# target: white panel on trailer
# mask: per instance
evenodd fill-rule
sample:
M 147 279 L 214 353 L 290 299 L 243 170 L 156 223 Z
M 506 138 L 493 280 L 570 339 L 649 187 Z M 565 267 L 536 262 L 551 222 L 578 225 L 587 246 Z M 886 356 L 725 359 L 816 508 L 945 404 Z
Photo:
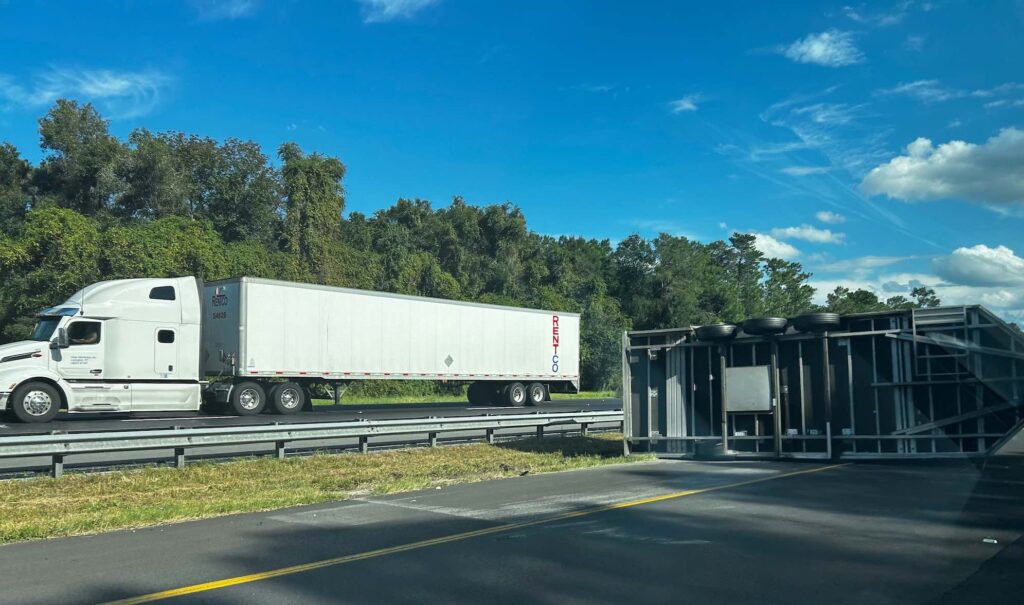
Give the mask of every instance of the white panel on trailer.
M 219 362 L 222 353 L 244 355 L 235 368 L 237 374 L 268 376 L 305 376 L 335 379 L 378 378 L 446 378 L 459 380 L 500 379 L 530 379 L 577 382 L 579 377 L 579 318 L 577 314 L 499 306 L 249 278 L 206 283 L 204 311 L 213 321 L 204 338 L 207 374 L 228 373 L 229 364 Z

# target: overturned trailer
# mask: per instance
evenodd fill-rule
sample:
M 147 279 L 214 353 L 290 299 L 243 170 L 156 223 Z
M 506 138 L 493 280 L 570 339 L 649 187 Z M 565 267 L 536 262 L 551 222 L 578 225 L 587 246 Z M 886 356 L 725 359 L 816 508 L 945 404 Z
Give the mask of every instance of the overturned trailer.
M 986 309 L 975 305 L 846 315 L 816 313 L 793 319 L 765 318 L 746 321 L 740 326 L 717 324 L 709 326 L 626 332 L 623 338 L 623 372 L 626 450 L 652 451 L 665 456 L 727 456 L 853 458 L 984 456 L 996 453 L 1024 424 L 1024 334 Z

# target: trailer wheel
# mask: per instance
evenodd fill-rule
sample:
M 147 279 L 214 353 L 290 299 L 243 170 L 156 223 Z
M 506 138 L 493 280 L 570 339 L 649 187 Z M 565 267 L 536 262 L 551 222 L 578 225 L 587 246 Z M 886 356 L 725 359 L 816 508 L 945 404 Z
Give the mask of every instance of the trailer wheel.
M 527 389 L 521 382 L 514 382 L 506 385 L 503 390 L 503 400 L 514 407 L 520 407 L 526 404 L 528 397 Z
M 52 421 L 59 411 L 61 404 L 61 397 L 57 390 L 49 384 L 42 382 L 27 382 L 16 388 L 10 397 L 10 407 L 14 416 L 18 421 L 28 423 L 39 423 Z
M 528 397 L 527 404 L 533 406 L 537 406 L 543 404 L 547 397 L 547 391 L 544 385 L 540 383 L 531 383 L 528 388 Z
M 266 405 L 266 394 L 262 386 L 255 382 L 246 381 L 235 385 L 231 392 L 229 407 L 229 412 L 242 416 L 256 415 L 260 413 Z
M 269 396 L 270 405 L 269 409 L 274 413 L 283 415 L 296 413 L 304 409 L 305 397 L 304 389 L 299 385 L 293 382 L 277 383 L 271 388 Z

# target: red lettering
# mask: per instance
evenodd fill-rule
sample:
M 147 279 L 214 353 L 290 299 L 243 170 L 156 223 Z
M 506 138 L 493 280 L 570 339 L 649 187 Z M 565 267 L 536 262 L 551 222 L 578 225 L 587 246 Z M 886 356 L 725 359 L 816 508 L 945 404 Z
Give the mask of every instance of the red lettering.
M 559 316 L 553 314 L 552 319 L 552 343 L 555 357 L 557 360 L 558 349 L 560 340 L 559 333 Z M 556 366 L 557 368 L 557 361 Z

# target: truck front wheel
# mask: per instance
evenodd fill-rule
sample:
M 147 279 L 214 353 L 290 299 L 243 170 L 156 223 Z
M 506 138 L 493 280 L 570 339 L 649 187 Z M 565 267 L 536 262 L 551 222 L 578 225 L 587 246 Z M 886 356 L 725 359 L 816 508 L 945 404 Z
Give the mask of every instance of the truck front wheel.
M 39 423 L 52 421 L 60 410 L 61 400 L 59 393 L 52 385 L 42 382 L 28 382 L 17 387 L 10 397 L 10 407 L 16 419 L 22 422 L 31 423 Z
M 240 416 L 246 416 L 259 414 L 264 408 L 266 404 L 266 394 L 262 386 L 255 382 L 247 382 L 240 382 L 232 389 L 229 404 L 229 411 Z
M 294 382 L 278 383 L 272 387 L 270 391 L 270 409 L 275 413 L 284 415 L 297 413 L 303 409 L 305 401 L 305 396 L 304 389 Z

